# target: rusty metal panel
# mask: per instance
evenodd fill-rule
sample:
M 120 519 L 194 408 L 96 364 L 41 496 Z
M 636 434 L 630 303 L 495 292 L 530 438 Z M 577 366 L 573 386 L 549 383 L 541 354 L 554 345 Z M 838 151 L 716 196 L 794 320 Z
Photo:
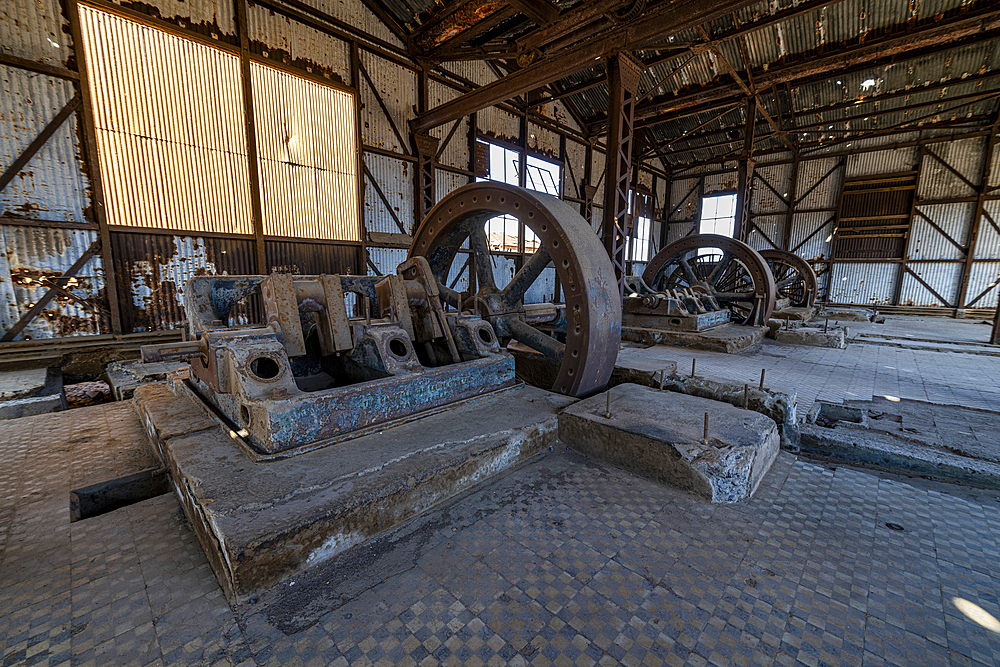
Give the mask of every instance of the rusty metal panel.
M 606 154 L 595 147 L 592 151 L 592 167 L 590 184 L 598 187 L 598 193 L 596 196 L 596 200 L 603 202 L 605 180 Z
M 786 216 L 782 214 L 780 215 L 759 215 L 753 216 L 752 221 L 755 227 L 751 229 L 748 244 L 756 250 L 764 250 L 776 247 L 768 239 L 780 246 L 782 242 Z
M 738 184 L 738 177 L 736 171 L 717 174 L 711 174 L 704 177 L 704 194 L 709 194 L 726 191 L 736 191 Z
M 266 235 L 349 241 L 360 241 L 360 223 L 357 192 L 357 140 L 355 126 L 355 99 L 351 93 L 302 78 L 253 62 L 251 68 L 264 219 L 264 230 Z
M 408 251 L 407 249 L 368 247 L 369 260 L 378 268 L 378 272 L 383 275 L 393 274 L 399 264 L 406 260 Z M 375 275 L 375 273 L 369 265 L 368 270 L 368 275 Z
M 527 128 L 528 135 L 527 140 L 527 147 L 532 150 L 550 157 L 554 157 L 558 158 L 560 150 L 560 135 L 546 128 L 534 124 L 529 121 Z
M 447 285 L 451 288 L 461 292 L 465 292 L 469 290 L 469 282 L 470 272 L 469 267 L 465 265 L 469 255 L 464 252 L 457 253 L 449 272 L 447 279 Z
M 846 262 L 834 265 L 829 285 L 828 301 L 858 305 L 885 304 L 891 303 L 898 267 L 895 263 L 874 262 L 870 263 Z
M 252 43 L 251 49 L 265 57 L 275 59 L 299 67 L 312 69 L 317 74 L 336 76 L 342 82 L 349 82 L 351 73 L 348 43 L 281 15 L 261 6 L 250 3 L 248 10 L 249 36 Z
M 462 118 L 450 141 L 443 148 L 439 159 L 440 163 L 459 168 L 468 169 L 470 164 L 468 141 L 469 131 L 469 118 L 467 116 Z M 428 83 L 428 101 L 431 108 L 441 105 L 461 95 L 459 91 L 431 79 Z M 442 141 L 451 133 L 453 124 L 450 123 L 430 129 L 429 133 Z
M 367 275 L 367 269 L 363 264 L 360 246 L 333 244 L 312 244 L 307 242 L 268 240 L 265 245 L 265 249 L 269 271 L 303 275 L 336 274 Z
M 1000 261 L 993 261 L 989 262 L 981 262 L 973 264 L 970 271 L 967 294 L 967 302 L 977 298 L 986 290 L 990 288 L 988 292 L 972 305 L 977 308 L 993 308 L 998 306 L 998 294 L 1000 294 Z
M 108 221 L 116 225 L 211 232 L 251 233 L 250 194 L 238 59 L 232 55 L 90 7 L 80 6 L 83 43 L 87 53 L 100 159 L 104 176 Z M 185 68 L 173 65 L 179 59 L 186 63 Z
M 393 216 L 403 224 L 406 233 L 412 234 L 414 225 L 413 216 L 413 165 L 405 161 L 369 153 L 364 155 L 364 160 L 372 177 L 388 200 L 392 214 L 366 175 L 364 191 L 364 218 L 366 231 L 395 234 L 402 233 Z
M 374 85 L 374 90 L 363 76 L 360 88 L 362 110 L 360 115 L 362 138 L 366 145 L 370 145 L 397 153 L 408 153 L 411 147 L 399 145 L 399 141 L 378 100 L 378 97 L 388 110 L 393 123 L 405 140 L 409 136 L 408 123 L 414 116 L 414 108 L 416 104 L 417 82 L 416 74 L 366 51 L 360 51 L 361 62 Z
M 485 135 L 508 140 L 516 143 L 520 143 L 520 119 L 511 113 L 496 106 L 492 106 L 477 112 L 477 130 Z
M 672 243 L 692 233 L 695 233 L 698 227 L 698 221 L 693 221 L 689 223 L 672 223 L 668 226 L 667 243 Z
M 964 259 L 964 254 L 922 216 L 918 214 L 914 215 L 907 254 L 908 259 Z M 957 203 L 937 205 L 918 205 L 917 211 L 925 215 L 961 245 L 965 242 L 975 207 L 974 203 Z M 898 221 L 904 225 L 906 221 Z
M 847 158 L 844 176 L 850 178 L 861 176 L 898 173 L 912 171 L 916 169 L 918 157 L 918 151 L 916 147 L 910 147 L 889 150 L 850 154 Z
M 192 276 L 221 274 L 238 275 L 255 274 L 253 242 L 245 239 L 223 239 L 161 234 L 119 233 L 112 233 L 112 255 L 121 302 L 123 329 L 128 332 L 152 331 L 179 328 L 184 322 L 184 291 L 187 279 Z
M 190 29 L 208 35 L 224 35 L 236 36 L 236 26 L 235 3 L 224 0 L 152 0 L 140 4 L 129 0 L 110 0 L 110 1 L 128 8 L 162 18 Z
M 910 274 L 904 272 L 900 294 L 899 305 L 904 306 L 927 307 L 940 307 L 952 305 L 955 298 L 963 265 L 961 262 L 943 263 L 909 264 L 908 267 L 950 303 L 944 303 Z
M 58 277 L 82 255 L 96 239 L 96 232 L 85 230 L 67 230 L 22 226 L 2 226 L 0 230 L 3 236 L 4 250 L 0 258 L 0 329 L 6 331 L 48 290 L 43 281 Z M 22 340 L 102 333 L 102 319 L 95 311 L 64 295 L 58 294 L 45 309 L 23 331 Z M 92 258 L 64 287 L 77 297 L 96 307 L 105 307 L 103 266 L 99 255 Z
M 805 197 L 795 208 L 804 209 L 829 208 L 836 207 L 840 189 L 840 182 L 843 175 L 843 169 L 838 168 L 825 179 L 819 182 L 827 173 L 837 165 L 840 158 L 819 159 L 800 162 L 795 199 Z
M 669 219 L 673 221 L 694 219 L 697 215 L 699 201 L 697 185 L 699 179 L 671 180 L 670 204 Z
M 567 140 L 566 145 L 566 166 L 563 170 L 563 191 L 565 196 L 581 199 L 585 199 L 585 194 L 581 189 L 581 184 L 586 173 L 586 146 L 578 142 Z
M 362 2 L 337 0 L 310 0 L 309 5 L 335 17 L 369 35 L 373 36 L 402 48 L 406 47 Z
M 439 201 L 452 191 L 469 183 L 469 177 L 465 175 L 437 169 L 435 171 L 435 200 Z
M 988 215 L 1000 227 L 1000 200 L 989 200 L 984 203 L 984 214 L 980 222 L 980 229 L 974 251 L 974 257 L 978 259 L 1000 259 L 1000 230 L 993 226 L 986 217 Z
M 787 209 L 787 205 L 771 189 L 775 190 L 787 200 L 790 194 L 791 180 L 791 164 L 780 164 L 778 165 L 758 165 L 755 171 L 755 177 L 753 185 L 751 210 L 756 214 L 764 215 L 783 211 Z M 770 188 L 759 180 L 763 179 L 772 187 Z
M 498 77 L 494 71 L 489 67 L 485 61 L 471 60 L 465 61 L 456 61 L 445 64 L 440 69 L 454 74 L 481 86 L 496 81 Z
M 60 0 L 5 0 L 0 6 L 0 40 L 4 53 L 62 67 L 72 53 L 72 43 L 68 33 L 68 25 L 63 17 Z
M 70 116 L 13 180 L 0 193 L 0 216 L 40 218 L 50 220 L 85 221 L 85 210 L 90 206 L 89 180 L 83 170 L 80 146 L 76 130 L 77 119 L 75 114 Z M 0 135 L 0 171 L 15 161 L 44 128 L 74 96 L 74 87 L 70 82 L 14 68 L 0 66 L 0 126 L 5 129 Z
M 815 213 L 795 213 L 792 220 L 791 247 L 795 248 L 801 244 L 794 252 L 803 258 L 815 260 L 829 257 L 833 231 L 834 227 L 833 214 L 825 212 Z M 819 225 L 823 225 L 822 229 L 815 231 Z
M 940 199 L 972 196 L 978 194 L 958 176 L 933 157 L 926 154 L 933 153 L 975 185 L 979 184 L 984 158 L 986 137 L 976 137 L 967 139 L 927 145 L 924 149 L 925 153 L 917 192 L 921 198 Z

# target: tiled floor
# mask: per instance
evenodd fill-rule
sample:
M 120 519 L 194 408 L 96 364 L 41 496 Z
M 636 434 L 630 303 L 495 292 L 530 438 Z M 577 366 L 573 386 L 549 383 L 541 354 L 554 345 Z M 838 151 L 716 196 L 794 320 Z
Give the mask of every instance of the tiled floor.
M 99 517 L 69 524 L 68 491 L 96 475 L 115 476 L 126 452 L 142 447 L 141 428 L 127 405 L 111 405 L 0 423 L 0 654 L 3 665 L 337 664 L 691 665 L 1000 665 L 1000 494 L 821 466 L 782 453 L 752 502 L 734 506 L 715 506 L 589 461 L 562 447 L 367 546 L 234 609 L 227 604 L 173 495 L 166 495 Z M 1000 370 L 979 360 L 964 372 L 955 372 L 958 354 L 943 360 L 908 358 L 919 386 L 988 394 Z M 885 348 L 822 352 L 800 364 L 837 369 L 816 394 L 834 396 L 838 385 L 860 395 L 879 384 L 868 376 Z M 807 384 L 809 373 L 795 368 L 785 350 L 768 348 L 764 354 L 723 364 L 699 354 L 699 368 L 753 373 L 753 361 L 776 359 L 773 382 Z M 931 367 L 949 371 L 936 380 Z

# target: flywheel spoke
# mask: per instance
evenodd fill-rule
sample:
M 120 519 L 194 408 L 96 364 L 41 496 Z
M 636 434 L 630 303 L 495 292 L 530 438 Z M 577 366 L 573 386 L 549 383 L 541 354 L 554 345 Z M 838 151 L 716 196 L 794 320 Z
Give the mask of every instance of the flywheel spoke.
M 565 345 L 532 326 L 517 319 L 510 318 L 506 323 L 514 337 L 518 342 L 532 348 L 559 363 L 563 361 Z
M 490 253 L 485 227 L 475 225 L 470 233 L 469 242 L 473 255 L 477 277 L 480 287 L 483 291 L 496 292 L 497 290 L 493 269 L 492 257 Z
M 551 262 L 548 251 L 543 247 L 539 247 L 531 256 L 502 291 L 505 303 L 512 308 L 522 301 L 526 292 Z

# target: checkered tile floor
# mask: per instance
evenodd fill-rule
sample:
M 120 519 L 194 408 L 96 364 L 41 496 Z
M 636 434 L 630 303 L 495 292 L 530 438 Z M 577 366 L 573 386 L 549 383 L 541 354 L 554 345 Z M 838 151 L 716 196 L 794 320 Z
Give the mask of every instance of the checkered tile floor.
M 70 525 L 67 496 L 80 466 L 106 465 L 105 443 L 143 437 L 128 406 L 110 405 L 0 424 L 0 654 L 3 665 L 631 665 L 990 665 L 1000 663 L 1000 493 L 902 481 L 842 468 L 832 470 L 782 454 L 751 503 L 717 507 L 587 460 L 562 447 L 336 562 L 328 563 L 233 610 L 227 603 L 173 495 L 167 495 Z

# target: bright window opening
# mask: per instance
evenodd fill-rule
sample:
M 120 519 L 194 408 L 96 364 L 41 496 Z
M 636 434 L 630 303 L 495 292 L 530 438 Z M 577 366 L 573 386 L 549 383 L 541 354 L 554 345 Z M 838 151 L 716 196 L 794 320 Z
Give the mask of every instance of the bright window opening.
M 87 60 L 108 219 L 112 225 L 208 233 L 253 234 L 252 202 L 240 59 L 234 54 L 159 30 L 103 10 L 80 5 L 81 28 Z M 354 94 L 254 62 L 251 69 L 264 233 L 271 236 L 360 242 Z
M 703 199 L 702 213 L 699 228 L 699 234 L 715 234 L 732 238 L 735 232 L 736 194 L 718 196 L 707 197 Z
M 636 262 L 645 262 L 649 260 L 650 242 L 650 219 L 645 217 L 637 217 L 634 224 L 633 234 L 629 240 L 628 258 Z

